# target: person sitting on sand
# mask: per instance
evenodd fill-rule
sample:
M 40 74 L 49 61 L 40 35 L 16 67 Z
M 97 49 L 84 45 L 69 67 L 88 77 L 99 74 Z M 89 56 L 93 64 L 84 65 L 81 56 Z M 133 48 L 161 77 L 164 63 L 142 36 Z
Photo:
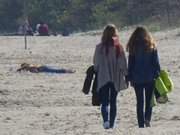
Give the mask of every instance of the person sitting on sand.
M 22 63 L 20 68 L 16 70 L 19 72 L 22 71 L 28 71 L 34 73 L 44 72 L 49 73 L 74 73 L 75 71 L 68 69 L 57 69 L 47 66 L 41 65 L 37 65 L 25 63 Z

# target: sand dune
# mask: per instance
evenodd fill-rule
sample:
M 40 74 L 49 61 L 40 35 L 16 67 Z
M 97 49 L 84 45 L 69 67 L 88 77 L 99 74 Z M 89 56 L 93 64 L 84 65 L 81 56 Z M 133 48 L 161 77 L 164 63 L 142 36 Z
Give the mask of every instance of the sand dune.
M 169 96 L 169 102 L 164 105 L 159 105 L 154 108 L 153 113 L 152 128 L 138 129 L 137 126 L 135 107 L 136 103 L 133 89 L 131 88 L 121 92 L 118 97 L 118 112 L 116 124 L 116 128 L 113 130 L 104 130 L 102 126 L 102 119 L 100 115 L 99 107 L 93 107 L 91 104 L 91 93 L 87 97 L 81 92 L 86 70 L 92 63 L 92 58 L 95 46 L 100 40 L 100 35 L 92 34 L 75 34 L 68 37 L 63 37 L 59 36 L 55 37 L 28 37 L 28 49 L 24 51 L 24 41 L 23 37 L 0 37 L 0 121 L 0 135 L 106 135 L 110 134 L 117 135 L 180 135 L 180 90 L 180 71 L 180 36 L 176 36 L 180 30 L 175 30 L 158 32 L 153 34 L 157 41 L 161 64 L 162 68 L 168 70 L 173 80 L 175 87 L 173 91 Z M 72 69 L 77 71 L 73 74 L 53 74 L 39 73 L 35 74 L 27 72 L 17 73 L 16 70 L 22 62 L 42 64 L 57 67 Z M 131 31 L 125 31 L 120 34 L 120 38 L 123 44 L 126 44 Z

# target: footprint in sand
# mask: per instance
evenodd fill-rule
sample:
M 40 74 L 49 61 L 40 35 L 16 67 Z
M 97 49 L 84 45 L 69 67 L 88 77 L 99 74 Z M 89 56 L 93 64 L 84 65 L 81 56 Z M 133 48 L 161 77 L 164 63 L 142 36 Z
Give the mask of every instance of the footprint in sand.
M 178 120 L 179 121 L 180 120 L 180 116 L 174 116 L 170 119 L 173 120 Z
M 3 95 L 9 95 L 9 91 L 7 90 L 0 90 L 0 94 Z

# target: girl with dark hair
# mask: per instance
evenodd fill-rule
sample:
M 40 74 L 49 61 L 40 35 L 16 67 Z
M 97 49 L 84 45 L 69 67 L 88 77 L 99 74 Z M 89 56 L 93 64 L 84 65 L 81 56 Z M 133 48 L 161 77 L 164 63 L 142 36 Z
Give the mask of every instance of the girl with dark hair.
M 127 74 L 127 64 L 125 54 L 122 46 L 119 41 L 117 28 L 112 24 L 105 26 L 105 28 L 102 37 L 102 39 L 100 44 L 96 46 L 94 57 L 94 69 L 97 73 L 97 92 L 99 93 L 99 97 L 101 105 L 101 110 L 103 121 L 103 125 L 105 129 L 113 128 L 116 116 L 116 101 L 117 95 L 120 90 L 128 88 L 127 87 L 125 77 Z M 108 107 L 110 104 L 110 112 L 108 108 Z
M 128 79 L 133 87 L 134 87 L 137 101 L 137 114 L 138 124 L 140 128 L 144 128 L 144 126 L 149 127 L 150 127 L 151 116 L 152 114 L 151 100 L 154 89 L 154 81 L 159 75 L 160 71 L 160 67 L 157 49 L 156 49 L 154 40 L 153 39 L 151 35 L 147 30 L 146 28 L 142 27 L 137 27 L 135 31 L 132 34 L 127 45 L 127 51 L 129 52 L 128 63 Z M 144 107 L 144 102 L 145 104 L 145 110 Z

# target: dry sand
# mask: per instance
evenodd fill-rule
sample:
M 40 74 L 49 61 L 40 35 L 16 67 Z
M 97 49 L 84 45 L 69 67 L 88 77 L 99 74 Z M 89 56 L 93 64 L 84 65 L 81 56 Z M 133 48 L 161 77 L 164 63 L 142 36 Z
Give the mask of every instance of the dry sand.
M 169 96 L 169 101 L 167 104 L 154 107 L 152 122 L 152 128 L 137 129 L 136 110 L 135 106 L 136 102 L 134 92 L 132 88 L 122 91 L 118 96 L 118 111 L 116 124 L 116 128 L 113 130 L 104 130 L 102 126 L 102 120 L 99 107 L 93 107 L 91 104 L 91 93 L 87 97 L 81 92 L 86 70 L 92 63 L 92 58 L 95 46 L 100 40 L 100 35 L 84 34 L 77 34 L 66 37 L 56 36 L 58 37 L 28 37 L 28 49 L 24 51 L 24 41 L 23 37 L 0 37 L 0 135 L 107 135 L 111 134 L 116 135 L 180 135 L 180 53 L 180 36 L 176 36 L 180 30 L 175 30 L 159 32 L 153 34 L 157 41 L 162 69 L 168 69 L 173 80 L 175 87 L 173 91 Z M 22 62 L 47 65 L 57 67 L 72 69 L 76 70 L 76 73 L 72 74 L 59 74 L 31 73 L 27 72 L 17 73 L 16 70 Z M 126 44 L 131 31 L 125 31 L 120 34 L 121 40 L 123 44 Z

